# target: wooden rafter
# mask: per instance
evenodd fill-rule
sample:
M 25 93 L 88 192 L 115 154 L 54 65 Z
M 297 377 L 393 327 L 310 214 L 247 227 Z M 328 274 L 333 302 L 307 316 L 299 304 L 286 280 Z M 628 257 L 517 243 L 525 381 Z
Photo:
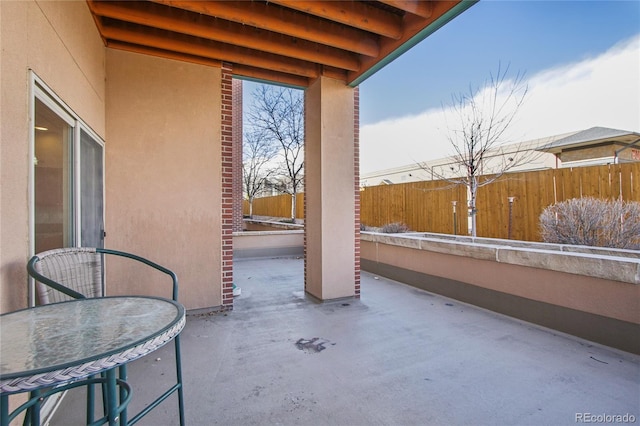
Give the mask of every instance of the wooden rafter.
M 159 7 L 149 8 L 138 2 L 112 2 L 89 2 L 92 12 L 101 16 L 176 32 L 266 52 L 309 61 L 314 61 L 323 64 L 354 71 L 359 70 L 359 61 L 355 54 L 324 45 L 303 40 L 295 40 L 280 34 L 266 31 L 228 21 L 219 20 L 205 15 L 195 15 L 190 18 L 176 14 L 175 9 L 159 5 L 152 5 Z
M 379 51 L 376 37 L 364 31 L 359 31 L 339 24 L 300 14 L 284 9 L 275 10 L 273 6 L 266 4 L 248 1 L 190 1 L 168 0 L 152 0 L 160 3 L 183 9 L 216 17 L 270 31 L 277 32 L 293 37 L 324 44 L 360 54 L 374 57 L 378 55 Z
M 433 1 L 417 0 L 380 0 L 380 2 L 404 11 L 408 13 L 414 14 L 419 16 L 423 18 L 429 18 L 432 16 L 434 3 Z
M 269 0 L 273 3 L 320 17 L 331 21 L 336 22 L 365 31 L 394 39 L 400 39 L 402 35 L 402 23 L 401 17 L 371 6 L 363 2 L 346 2 L 311 0 Z
M 448 20 L 471 5 L 475 1 L 445 0 L 335 0 L 252 0 L 230 1 L 173 0 L 120 1 L 104 0 L 86 0 L 105 45 L 113 48 L 211 66 L 219 66 L 223 62 L 232 63 L 235 76 L 271 81 L 288 85 L 306 87 L 321 74 L 355 85 Z
M 249 49 L 207 40 L 195 39 L 193 37 L 176 34 L 168 34 L 163 30 L 143 33 L 128 25 L 119 26 L 113 25 L 105 25 L 103 33 L 109 40 L 117 40 L 164 50 L 175 51 L 211 59 L 218 59 L 223 61 L 256 67 L 260 67 L 270 70 L 309 77 L 315 77 L 318 73 L 316 67 L 313 63 L 265 53 L 258 54 Z

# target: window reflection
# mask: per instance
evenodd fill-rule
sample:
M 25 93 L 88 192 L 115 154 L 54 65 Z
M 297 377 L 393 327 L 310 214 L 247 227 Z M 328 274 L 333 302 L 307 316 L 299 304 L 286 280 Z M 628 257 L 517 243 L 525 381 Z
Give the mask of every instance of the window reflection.
M 35 197 L 35 253 L 47 250 L 71 245 L 73 232 L 72 219 L 72 200 L 71 155 L 72 127 L 50 109 L 36 97 L 35 102 Z

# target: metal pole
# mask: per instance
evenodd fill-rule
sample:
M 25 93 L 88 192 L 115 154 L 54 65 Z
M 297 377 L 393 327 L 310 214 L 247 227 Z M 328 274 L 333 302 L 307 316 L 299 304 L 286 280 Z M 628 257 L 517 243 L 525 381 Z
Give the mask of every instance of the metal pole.
M 508 234 L 508 239 L 512 239 L 512 229 L 513 217 L 512 213 L 513 209 L 513 205 L 515 198 L 516 197 L 510 196 L 512 197 L 508 197 L 509 207 L 509 213 Z
M 456 207 L 457 201 L 452 201 L 453 211 L 453 234 L 456 235 L 457 235 L 457 220 Z

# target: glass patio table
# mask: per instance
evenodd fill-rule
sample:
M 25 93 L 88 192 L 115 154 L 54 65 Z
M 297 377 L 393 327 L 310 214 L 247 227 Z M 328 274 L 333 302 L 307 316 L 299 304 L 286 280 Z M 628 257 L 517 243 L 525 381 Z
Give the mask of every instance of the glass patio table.
M 38 403 L 39 398 L 70 388 L 95 383 L 106 383 L 107 413 L 101 421 L 110 425 L 126 424 L 126 416 L 120 416 L 131 398 L 130 389 L 126 381 L 116 378 L 117 367 L 154 351 L 176 337 L 184 327 L 186 320 L 184 307 L 175 301 L 154 297 L 128 296 L 81 299 L 35 307 L 0 315 L 0 425 L 5 426 L 22 411 Z M 35 392 L 35 396 L 9 414 L 8 409 L 8 395 L 27 391 Z M 106 379 L 86 379 L 104 371 Z M 36 395 L 42 388 L 53 388 L 40 395 Z M 120 402 L 115 395 L 120 386 Z

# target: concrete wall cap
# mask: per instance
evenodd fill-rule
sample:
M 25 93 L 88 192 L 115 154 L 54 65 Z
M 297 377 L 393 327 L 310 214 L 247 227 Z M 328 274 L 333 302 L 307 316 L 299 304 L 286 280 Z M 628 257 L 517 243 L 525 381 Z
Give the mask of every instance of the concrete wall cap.
M 536 249 L 522 249 L 500 248 L 497 253 L 497 262 L 513 264 L 524 266 L 595 277 L 636 284 L 640 284 L 638 273 L 640 269 L 640 259 L 635 259 L 619 256 L 608 256 L 590 253 L 561 252 Z
M 247 236 L 273 235 L 299 234 L 303 234 L 304 230 L 295 229 L 295 230 L 268 231 L 239 231 L 233 232 L 233 236 L 240 236 L 238 237 Z
M 254 219 L 246 219 L 245 217 L 244 222 L 249 223 L 264 225 L 279 228 L 285 228 L 289 229 L 291 228 L 300 229 L 304 229 L 304 224 L 296 223 L 292 223 L 277 221 L 268 220 Z
M 636 284 L 640 284 L 640 251 L 553 244 L 494 239 L 447 236 L 440 237 L 440 234 L 423 234 L 422 238 L 413 233 L 408 236 L 404 234 L 387 234 L 375 232 L 361 232 L 361 240 L 434 252 L 510 264 L 594 277 Z

